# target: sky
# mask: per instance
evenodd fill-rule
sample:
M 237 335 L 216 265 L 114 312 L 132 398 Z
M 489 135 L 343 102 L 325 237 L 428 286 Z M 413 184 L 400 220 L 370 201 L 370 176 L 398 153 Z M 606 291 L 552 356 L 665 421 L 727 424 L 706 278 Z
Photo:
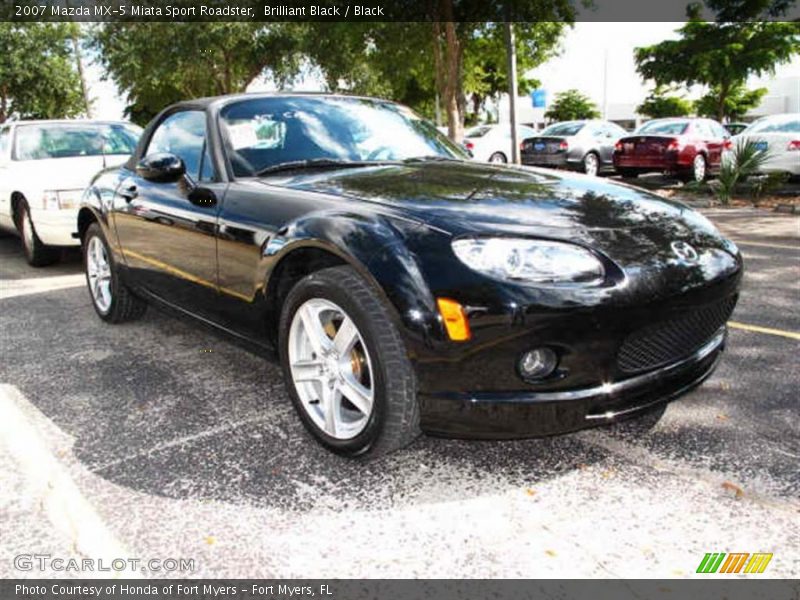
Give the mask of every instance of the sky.
M 649 89 L 636 74 L 633 58 L 633 48 L 648 45 L 667 39 L 677 37 L 674 32 L 682 23 L 654 22 L 629 22 L 617 23 L 579 22 L 564 36 L 561 55 L 532 71 L 530 75 L 540 80 L 550 99 L 557 93 L 572 88 L 577 88 L 592 97 L 598 104 L 602 104 L 604 71 L 607 78 L 607 100 L 608 104 L 621 103 L 639 103 L 647 94 Z M 121 119 L 126 102 L 120 96 L 113 82 L 101 80 L 102 70 L 98 65 L 91 63 L 86 68 L 90 97 L 94 98 L 93 117 L 105 119 Z M 791 63 L 778 67 L 775 77 L 800 77 L 800 56 Z M 305 90 L 321 89 L 319 82 L 305 81 L 301 87 Z M 750 85 L 763 85 L 765 80 L 754 78 Z M 699 96 L 699 90 L 695 90 L 690 96 Z M 256 85 L 260 89 L 265 89 L 262 83 Z

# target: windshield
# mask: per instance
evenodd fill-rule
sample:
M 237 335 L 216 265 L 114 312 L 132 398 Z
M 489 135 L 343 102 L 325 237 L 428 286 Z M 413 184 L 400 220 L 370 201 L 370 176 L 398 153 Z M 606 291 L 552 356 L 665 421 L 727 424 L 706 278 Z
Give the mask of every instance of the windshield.
M 581 122 L 565 122 L 552 125 L 543 130 L 540 135 L 545 136 L 574 136 L 584 127 L 585 123 Z
M 464 159 L 467 155 L 429 123 L 407 108 L 393 103 L 359 98 L 335 97 L 298 97 L 247 98 L 225 106 L 220 113 L 220 121 L 227 135 L 229 156 L 235 175 L 240 177 L 253 176 L 282 164 L 303 161 L 338 161 L 355 162 L 394 161 L 425 157 Z
M 637 134 L 644 133 L 670 135 L 681 135 L 687 130 L 689 121 L 683 120 L 656 120 L 654 121 L 650 121 L 642 125 L 636 132 Z
M 17 128 L 14 159 L 20 161 L 106 155 L 131 155 L 135 149 L 142 130 L 135 125 L 127 124 L 105 124 L 66 123 L 62 124 L 21 125 Z
M 745 131 L 746 134 L 759 133 L 800 133 L 800 115 L 787 115 L 782 117 L 772 117 L 758 120 L 749 126 Z

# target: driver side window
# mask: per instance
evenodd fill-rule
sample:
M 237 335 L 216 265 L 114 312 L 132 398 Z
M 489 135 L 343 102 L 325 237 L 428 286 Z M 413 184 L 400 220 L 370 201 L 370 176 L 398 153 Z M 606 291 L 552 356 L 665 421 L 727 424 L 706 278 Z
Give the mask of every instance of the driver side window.
M 164 152 L 173 154 L 182 159 L 186 167 L 186 173 L 196 181 L 212 181 L 216 178 L 209 154 L 206 150 L 206 117 L 203 111 L 182 111 L 169 116 L 157 127 L 149 142 L 146 154 Z

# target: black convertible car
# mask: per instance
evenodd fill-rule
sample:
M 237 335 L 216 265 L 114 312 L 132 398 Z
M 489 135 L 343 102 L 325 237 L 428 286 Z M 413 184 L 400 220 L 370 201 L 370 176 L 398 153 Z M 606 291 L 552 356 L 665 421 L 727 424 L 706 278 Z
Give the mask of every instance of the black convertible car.
M 635 432 L 655 423 L 668 402 L 702 382 L 714 369 L 726 340 L 725 325 L 736 303 L 743 265 L 738 249 L 697 212 L 634 188 L 565 173 L 470 162 L 461 150 L 407 108 L 382 100 L 328 95 L 234 95 L 172 105 L 152 121 L 127 165 L 99 173 L 85 193 L 77 227 L 84 246 L 87 280 L 96 313 L 108 323 L 139 318 L 151 301 L 278 352 L 290 397 L 307 429 L 328 448 L 347 455 L 384 453 L 408 444 L 420 432 L 461 437 L 506 438 L 555 434 L 618 421 Z

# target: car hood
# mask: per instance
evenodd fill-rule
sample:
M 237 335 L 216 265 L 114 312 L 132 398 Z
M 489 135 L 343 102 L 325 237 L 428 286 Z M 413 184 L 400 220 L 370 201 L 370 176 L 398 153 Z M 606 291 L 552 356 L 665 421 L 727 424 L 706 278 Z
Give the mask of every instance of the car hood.
M 453 236 L 476 235 L 514 235 L 563 240 L 584 244 L 605 254 L 630 273 L 680 262 L 673 248 L 673 242 L 685 241 L 698 250 L 700 266 L 710 278 L 736 270 L 737 248 L 722 236 L 706 218 L 681 203 L 666 200 L 640 189 L 593 177 L 532 168 L 500 166 L 468 162 L 429 161 L 375 167 L 319 172 L 291 177 L 270 178 L 269 183 L 385 207 L 388 212 L 410 217 Z
M 129 157 L 122 155 L 105 155 L 105 162 L 103 156 L 86 156 L 11 162 L 10 174 L 28 187 L 34 184 L 38 190 L 56 190 L 83 189 L 89 184 L 93 176 L 105 166 L 109 167 L 121 164 Z
M 277 184 L 295 189 L 318 192 L 369 203 L 375 203 L 401 211 L 421 221 L 453 234 L 502 232 L 524 234 L 548 232 L 553 235 L 572 235 L 576 232 L 629 231 L 637 229 L 668 226 L 676 233 L 685 233 L 696 225 L 698 214 L 681 203 L 663 199 L 643 190 L 593 177 L 532 168 L 500 166 L 470 162 L 433 161 L 416 163 L 320 172 L 282 179 Z

